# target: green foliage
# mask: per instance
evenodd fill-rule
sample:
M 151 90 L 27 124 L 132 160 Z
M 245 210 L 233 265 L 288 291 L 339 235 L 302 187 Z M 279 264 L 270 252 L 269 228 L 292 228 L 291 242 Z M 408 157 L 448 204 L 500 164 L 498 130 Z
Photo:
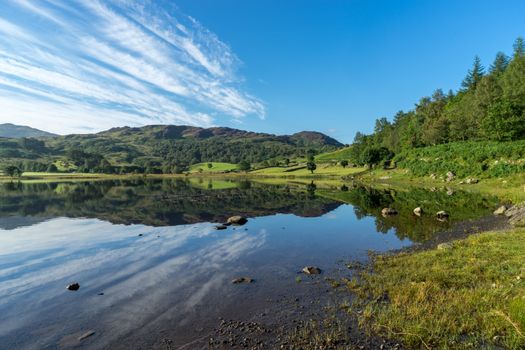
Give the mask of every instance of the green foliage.
M 473 141 L 452 143 L 423 148 L 407 149 L 397 154 L 394 159 L 398 166 L 409 169 L 413 175 L 422 176 L 433 174 L 443 175 L 450 170 L 460 177 L 478 176 L 493 177 L 500 177 L 525 172 L 525 140 L 520 141 L 498 142 Z
M 6 166 L 4 170 L 5 175 L 6 175 L 13 178 L 16 177 L 20 177 L 22 174 L 22 170 L 15 166 Z
M 347 168 L 345 167 L 348 166 L 349 163 L 348 160 L 342 160 L 340 163 L 343 168 Z
M 249 171 L 251 168 L 251 164 L 249 162 L 242 160 L 238 165 L 238 169 L 241 171 Z
M 462 84 L 462 88 L 456 93 L 451 91 L 445 94 L 438 88 L 431 97 L 422 97 L 413 110 L 407 112 L 399 111 L 391 122 L 385 118 L 377 119 L 373 135 L 357 134 L 352 149 L 352 161 L 360 165 L 377 159 L 376 150 L 383 147 L 394 153 L 404 152 L 409 149 L 446 144 L 458 141 L 478 141 L 487 140 L 504 141 L 521 140 L 525 138 L 525 51 L 523 38 L 518 38 L 514 45 L 514 54 L 511 60 L 499 51 L 486 75 L 479 57 L 475 57 L 473 65 Z
M 313 174 L 314 171 L 316 170 L 317 166 L 315 162 L 313 161 L 308 161 L 306 165 L 308 170 Z

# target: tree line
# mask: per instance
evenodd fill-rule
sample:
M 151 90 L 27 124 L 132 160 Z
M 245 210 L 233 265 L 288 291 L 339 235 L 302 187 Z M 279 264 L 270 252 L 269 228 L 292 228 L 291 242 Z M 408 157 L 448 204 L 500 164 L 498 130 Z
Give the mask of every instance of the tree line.
M 399 111 L 391 122 L 384 117 L 376 120 L 373 134 L 367 135 L 358 132 L 355 137 L 352 150 L 353 161 L 358 165 L 388 163 L 395 153 L 408 149 L 442 144 L 459 141 L 511 141 L 525 139 L 525 42 L 520 36 L 514 43 L 512 57 L 508 56 L 502 52 L 498 52 L 488 68 L 484 67 L 479 57 L 475 57 L 471 68 L 467 73 L 458 91 L 445 93 L 439 88 L 431 96 L 421 98 L 413 110 Z

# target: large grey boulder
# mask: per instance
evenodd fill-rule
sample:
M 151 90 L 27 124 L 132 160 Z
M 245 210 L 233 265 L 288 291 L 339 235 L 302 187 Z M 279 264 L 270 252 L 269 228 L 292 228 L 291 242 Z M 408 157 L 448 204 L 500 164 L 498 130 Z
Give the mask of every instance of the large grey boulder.
M 519 227 L 525 227 L 525 202 L 521 203 L 513 206 L 505 211 L 505 215 L 509 218 L 509 223 L 514 226 Z

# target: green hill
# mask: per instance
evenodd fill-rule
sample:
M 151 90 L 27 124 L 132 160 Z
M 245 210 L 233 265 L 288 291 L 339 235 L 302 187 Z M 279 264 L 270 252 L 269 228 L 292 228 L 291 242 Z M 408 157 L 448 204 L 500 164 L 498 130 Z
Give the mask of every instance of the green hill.
M 203 128 L 188 126 L 162 125 L 153 125 L 141 127 L 121 127 L 94 134 L 78 134 L 51 137 L 39 140 L 28 138 L 0 138 L 0 166 L 11 164 L 16 165 L 26 171 L 63 170 L 67 169 L 85 172 L 134 172 L 167 173 L 187 171 L 190 165 L 202 163 L 215 162 L 236 164 L 244 160 L 253 164 L 273 159 L 294 158 L 303 157 L 309 149 L 314 149 L 317 153 L 332 151 L 343 145 L 338 141 L 323 134 L 315 132 L 303 132 L 283 136 L 252 132 L 223 127 Z
M 16 125 L 9 123 L 0 124 L 0 137 L 15 138 L 30 137 L 34 138 L 49 137 L 57 136 L 57 135 L 44 131 L 26 126 Z

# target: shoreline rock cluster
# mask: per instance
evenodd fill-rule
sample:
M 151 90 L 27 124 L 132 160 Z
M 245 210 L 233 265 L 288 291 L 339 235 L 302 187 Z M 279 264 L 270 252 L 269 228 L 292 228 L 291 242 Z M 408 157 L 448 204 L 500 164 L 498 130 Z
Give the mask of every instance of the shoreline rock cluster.
M 501 206 L 494 211 L 494 215 L 505 215 L 508 219 L 509 223 L 513 226 L 518 227 L 525 227 L 525 202 L 514 205 L 510 207 L 504 206 L 506 205 Z

